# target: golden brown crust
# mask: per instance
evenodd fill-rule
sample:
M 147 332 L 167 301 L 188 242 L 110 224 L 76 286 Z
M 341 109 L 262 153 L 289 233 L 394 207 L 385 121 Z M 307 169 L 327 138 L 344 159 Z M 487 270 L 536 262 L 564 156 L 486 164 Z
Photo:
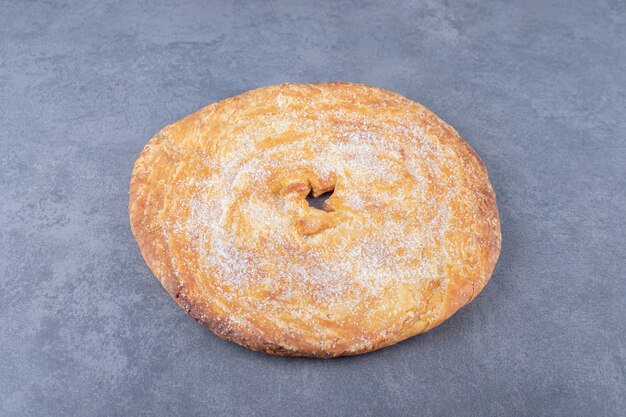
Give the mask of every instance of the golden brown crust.
M 496 200 L 483 163 L 456 131 L 423 106 L 392 92 L 359 84 L 336 82 L 317 84 L 287 84 L 257 89 L 206 107 L 163 129 L 148 143 L 138 158 L 131 178 L 129 211 L 131 227 L 148 266 L 175 300 L 192 317 L 219 336 L 255 350 L 280 355 L 328 357 L 359 354 L 387 346 L 437 326 L 478 295 L 491 276 L 500 252 L 501 237 Z M 308 206 L 305 198 L 311 192 L 316 195 L 335 190 L 322 211 Z

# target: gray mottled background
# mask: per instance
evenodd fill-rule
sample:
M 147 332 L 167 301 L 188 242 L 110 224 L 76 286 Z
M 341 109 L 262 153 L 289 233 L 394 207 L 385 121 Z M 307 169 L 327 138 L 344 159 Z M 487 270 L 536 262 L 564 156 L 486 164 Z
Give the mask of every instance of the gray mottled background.
M 283 416 L 342 416 L 481 415 L 624 416 L 626 412 L 626 1 L 576 1 L 252 2 L 238 1 L 0 1 L 0 416 L 165 416 L 190 415 Z M 128 182 L 135 159 L 147 140 L 162 127 L 207 104 L 261 86 L 283 82 L 313 82 L 344 79 L 388 88 L 425 104 L 458 129 L 487 164 L 500 206 L 504 239 L 501 257 L 491 282 L 477 300 L 434 331 L 370 355 L 329 361 L 268 357 L 220 340 L 186 317 L 147 270 L 130 231 L 127 216 Z

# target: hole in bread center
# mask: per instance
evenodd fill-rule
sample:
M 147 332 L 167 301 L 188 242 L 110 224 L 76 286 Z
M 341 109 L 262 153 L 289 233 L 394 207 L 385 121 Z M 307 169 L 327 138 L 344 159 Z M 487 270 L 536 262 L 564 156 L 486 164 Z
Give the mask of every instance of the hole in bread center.
M 313 196 L 313 190 L 307 195 L 306 199 L 310 207 L 313 207 L 317 209 L 326 211 L 324 204 L 332 195 L 335 190 L 331 190 L 327 192 L 316 197 Z

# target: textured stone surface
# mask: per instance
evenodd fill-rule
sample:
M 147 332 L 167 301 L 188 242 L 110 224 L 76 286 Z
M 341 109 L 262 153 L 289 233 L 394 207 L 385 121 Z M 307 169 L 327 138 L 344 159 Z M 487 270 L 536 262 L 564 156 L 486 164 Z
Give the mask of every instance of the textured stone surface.
M 0 416 L 236 415 L 241 416 L 520 415 L 583 416 L 626 414 L 626 5 L 623 1 L 449 2 L 303 2 L 55 1 L 3 1 L 0 9 Z M 502 255 L 491 282 L 477 300 L 434 331 L 369 355 L 329 361 L 273 358 L 222 341 L 187 318 L 149 273 L 130 232 L 127 213 L 128 182 L 134 161 L 146 141 L 163 126 L 211 102 L 257 87 L 282 82 L 310 82 L 340 79 L 389 88 L 425 104 L 458 129 L 487 164 L 500 206 L 503 235 Z

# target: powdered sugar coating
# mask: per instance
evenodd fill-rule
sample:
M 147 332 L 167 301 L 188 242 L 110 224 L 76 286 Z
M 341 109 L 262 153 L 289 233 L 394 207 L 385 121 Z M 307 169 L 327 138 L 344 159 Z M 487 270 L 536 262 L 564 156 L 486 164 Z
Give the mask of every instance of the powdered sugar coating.
M 138 161 L 131 186 L 131 224 L 141 246 L 149 233 L 151 250 L 141 250 L 150 265 L 153 252 L 161 261 L 151 266 L 155 274 L 190 314 L 222 336 L 269 353 L 332 356 L 374 350 L 433 327 L 473 298 L 488 280 L 499 253 L 500 239 L 496 202 L 482 163 L 455 131 L 422 106 L 389 91 L 345 82 L 313 85 L 283 85 L 261 89 L 209 106 L 160 132 Z M 318 193 L 335 189 L 324 211 L 309 207 L 305 199 L 310 190 Z M 150 162 L 162 168 L 158 173 L 148 173 Z M 133 218 L 134 200 L 142 217 Z

